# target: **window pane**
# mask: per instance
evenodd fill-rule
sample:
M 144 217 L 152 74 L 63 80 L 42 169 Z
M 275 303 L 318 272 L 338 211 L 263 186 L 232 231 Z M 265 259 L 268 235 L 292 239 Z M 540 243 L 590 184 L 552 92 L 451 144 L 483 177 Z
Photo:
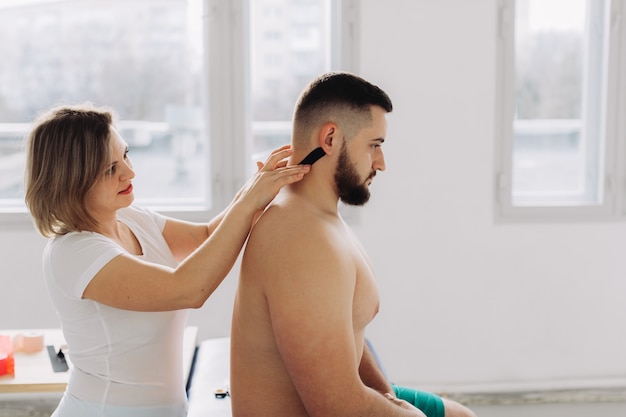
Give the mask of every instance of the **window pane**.
M 204 99 L 202 93 L 203 62 L 201 4 L 200 0 L 72 1 L 19 1 L 0 0 L 0 55 L 3 59 L 0 77 L 0 197 L 3 207 L 22 206 L 24 153 L 22 143 L 31 122 L 39 113 L 56 104 L 91 102 L 98 106 L 109 106 L 118 113 L 120 133 L 130 145 L 130 156 L 136 170 L 135 187 L 138 202 L 156 204 L 160 206 L 207 204 L 209 196 L 207 145 L 202 122 Z
M 291 122 L 294 105 L 302 89 L 315 77 L 332 69 L 331 37 L 332 39 L 331 0 L 251 0 L 251 25 L 250 36 L 253 133 L 252 150 L 254 160 L 263 160 L 270 150 L 291 142 Z
M 602 204 L 601 174 L 602 167 L 604 91 L 606 80 L 604 0 L 516 0 L 515 62 L 515 108 L 513 162 L 513 204 L 519 206 L 577 205 Z

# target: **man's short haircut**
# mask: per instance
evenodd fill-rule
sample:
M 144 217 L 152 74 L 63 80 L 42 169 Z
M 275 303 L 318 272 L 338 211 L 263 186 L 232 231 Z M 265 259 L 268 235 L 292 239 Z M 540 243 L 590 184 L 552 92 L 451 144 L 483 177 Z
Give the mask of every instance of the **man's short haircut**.
M 345 132 L 347 141 L 372 121 L 371 106 L 379 106 L 389 113 L 394 109 L 390 98 L 382 89 L 358 76 L 345 72 L 331 72 L 322 75 L 311 82 L 300 95 L 294 111 L 294 140 L 307 141 L 311 132 L 316 128 L 328 122 L 334 122 Z

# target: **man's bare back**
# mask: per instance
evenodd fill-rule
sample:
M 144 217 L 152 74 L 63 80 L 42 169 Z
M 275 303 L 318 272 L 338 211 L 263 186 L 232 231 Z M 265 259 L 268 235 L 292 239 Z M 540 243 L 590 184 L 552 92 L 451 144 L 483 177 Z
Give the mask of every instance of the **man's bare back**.
M 351 375 L 358 367 L 363 349 L 365 327 L 377 313 L 379 300 L 373 274 L 365 253 L 347 226 L 336 213 L 323 212 L 297 195 L 285 190 L 255 225 L 244 255 L 234 311 L 231 338 L 231 392 L 234 416 L 307 416 L 312 412 L 304 406 L 329 401 L 328 392 L 344 393 L 346 369 Z M 337 391 L 327 390 L 335 384 Z

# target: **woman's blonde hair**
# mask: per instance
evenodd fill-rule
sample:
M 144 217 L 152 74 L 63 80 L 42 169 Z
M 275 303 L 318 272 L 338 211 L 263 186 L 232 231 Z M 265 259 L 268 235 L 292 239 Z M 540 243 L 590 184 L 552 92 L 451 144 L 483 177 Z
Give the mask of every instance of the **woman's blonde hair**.
M 65 234 L 72 231 L 94 231 L 98 224 L 86 208 L 85 199 L 88 192 L 102 175 L 104 170 L 111 160 L 111 129 L 114 118 L 113 112 L 106 108 L 97 108 L 90 103 L 80 105 L 55 107 L 51 109 L 36 120 L 27 140 L 27 154 L 25 184 L 25 201 L 39 231 L 45 237 Z

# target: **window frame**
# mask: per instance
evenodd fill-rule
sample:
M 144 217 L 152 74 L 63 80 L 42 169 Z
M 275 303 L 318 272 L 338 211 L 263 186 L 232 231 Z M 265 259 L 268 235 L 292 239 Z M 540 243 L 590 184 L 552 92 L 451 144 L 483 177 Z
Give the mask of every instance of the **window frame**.
M 494 190 L 495 217 L 497 221 L 588 221 L 623 220 L 625 214 L 625 185 L 626 163 L 624 139 L 626 124 L 618 115 L 626 109 L 626 77 L 619 74 L 626 72 L 626 30 L 622 17 L 626 7 L 626 0 L 608 0 L 609 16 L 607 62 L 607 78 L 604 119 L 604 147 L 601 152 L 603 157 L 599 174 L 602 199 L 601 204 L 570 206 L 563 205 L 541 206 L 513 206 L 513 160 L 515 81 L 515 0 L 499 0 L 497 14 L 496 79 L 496 107 L 495 152 L 496 156 Z
M 223 210 L 248 178 L 252 136 L 249 61 L 249 10 L 250 0 L 203 0 L 203 20 L 208 21 L 203 30 L 203 42 L 206 47 L 204 58 L 204 71 L 206 82 L 203 91 L 205 102 L 209 104 L 203 108 L 206 136 L 209 143 L 208 159 L 210 179 L 210 207 L 169 207 L 149 206 L 165 215 L 189 221 L 206 222 Z M 331 30 L 337 44 L 331 51 L 331 61 L 336 68 L 356 73 L 358 58 L 358 26 L 359 0 L 330 0 L 332 17 Z M 32 221 L 25 207 L 20 209 L 14 208 L 0 209 L 0 230 L 32 230 Z M 229 138 L 229 140 L 211 140 L 211 138 Z M 218 61 L 221 65 L 210 65 Z

